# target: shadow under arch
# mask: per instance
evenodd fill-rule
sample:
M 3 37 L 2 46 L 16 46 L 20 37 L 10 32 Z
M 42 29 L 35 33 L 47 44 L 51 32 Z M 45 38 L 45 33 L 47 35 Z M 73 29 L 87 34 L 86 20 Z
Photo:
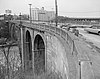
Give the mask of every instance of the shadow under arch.
M 34 41 L 34 71 L 36 75 L 40 75 L 45 72 L 45 46 L 44 42 L 42 38 L 39 34 L 37 34 Z
M 26 47 L 25 58 L 25 69 L 29 71 L 32 70 L 32 42 L 30 33 L 27 29 L 26 34 L 26 38 L 25 43 Z

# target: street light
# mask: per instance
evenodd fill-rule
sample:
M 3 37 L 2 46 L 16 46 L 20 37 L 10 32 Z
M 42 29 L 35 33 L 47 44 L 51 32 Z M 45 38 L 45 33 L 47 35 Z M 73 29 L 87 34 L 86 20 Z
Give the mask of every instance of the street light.
M 32 23 L 31 12 L 31 5 L 33 4 L 29 4 L 30 8 L 30 23 Z

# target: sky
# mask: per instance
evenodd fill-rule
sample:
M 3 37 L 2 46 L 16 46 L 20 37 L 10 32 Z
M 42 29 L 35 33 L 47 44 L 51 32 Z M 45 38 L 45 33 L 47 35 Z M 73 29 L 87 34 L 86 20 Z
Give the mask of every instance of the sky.
M 100 0 L 57 0 L 58 8 L 58 15 L 62 16 L 73 17 L 100 17 Z M 20 14 L 20 12 L 23 14 L 29 14 L 29 6 L 30 2 L 32 4 L 32 8 L 38 7 L 39 8 L 44 7 L 45 10 L 54 11 L 55 11 L 55 0 L 0 0 L 0 14 L 2 14 L 6 12 L 4 11 L 8 9 L 12 10 L 12 13 L 15 14 Z

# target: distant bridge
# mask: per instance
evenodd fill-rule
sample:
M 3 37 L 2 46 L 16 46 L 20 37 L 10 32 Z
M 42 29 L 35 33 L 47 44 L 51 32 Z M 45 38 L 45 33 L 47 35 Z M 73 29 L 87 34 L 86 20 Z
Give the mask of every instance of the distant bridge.
M 23 21 L 20 25 L 20 22 L 18 21 L 11 21 L 9 25 L 11 30 L 16 27 L 17 27 L 17 31 L 15 30 L 18 36 L 18 38 L 17 38 L 20 42 L 22 57 L 22 66 L 24 71 L 24 75 L 25 79 L 95 79 L 95 76 L 93 72 L 93 68 L 91 66 L 92 61 L 89 56 L 89 53 L 92 52 L 93 52 L 83 40 L 77 37 L 71 33 L 60 28 L 55 27 L 47 25 L 35 24 L 34 23 L 30 24 L 29 22 L 25 22 Z

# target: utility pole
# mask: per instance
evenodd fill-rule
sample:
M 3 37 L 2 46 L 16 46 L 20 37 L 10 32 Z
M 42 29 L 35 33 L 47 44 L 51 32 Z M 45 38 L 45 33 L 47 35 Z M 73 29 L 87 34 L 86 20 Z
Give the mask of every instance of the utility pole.
M 33 4 L 29 4 L 30 8 L 30 23 L 32 23 L 31 11 L 31 5 Z
M 20 25 L 22 23 L 21 20 L 21 12 L 19 16 L 20 16 Z
M 58 9 L 57 4 L 57 0 L 55 0 L 55 8 L 56 12 L 55 17 L 56 28 L 58 24 L 58 17 L 57 19 L 58 15 Z

